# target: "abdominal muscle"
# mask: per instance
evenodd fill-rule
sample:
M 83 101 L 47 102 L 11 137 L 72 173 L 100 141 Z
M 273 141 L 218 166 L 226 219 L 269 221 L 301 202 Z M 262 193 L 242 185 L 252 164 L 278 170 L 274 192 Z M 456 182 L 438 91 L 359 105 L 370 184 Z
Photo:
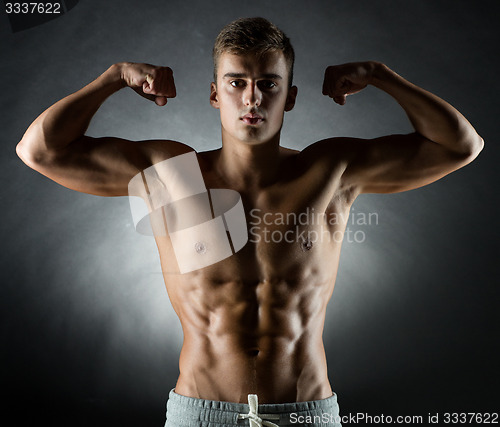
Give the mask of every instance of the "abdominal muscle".
M 301 273 L 294 277 L 281 278 L 276 275 L 265 280 L 256 277 L 257 265 L 252 266 L 251 248 L 245 248 L 242 252 L 224 261 L 190 274 L 164 276 L 171 302 L 180 319 L 184 334 L 184 340 L 179 362 L 180 374 L 174 391 L 185 396 L 213 400 L 246 403 L 250 394 L 257 394 L 261 403 L 281 403 L 325 399 L 333 394 L 328 380 L 326 361 L 322 338 L 326 306 L 332 291 L 336 271 L 331 271 L 332 262 L 328 268 L 296 268 Z M 314 266 L 321 257 L 317 252 L 308 262 Z M 326 276 L 320 275 L 318 271 L 324 272 L 330 270 Z M 245 277 L 246 280 L 234 280 L 234 277 Z M 288 266 L 287 271 L 294 271 L 293 267 Z
M 294 343 L 285 338 L 263 336 L 258 339 L 250 338 L 247 343 L 244 336 L 230 336 L 211 339 L 198 335 L 186 339 L 181 353 L 180 364 L 181 373 L 176 386 L 176 392 L 183 395 L 213 400 L 246 403 L 249 394 L 258 394 L 260 403 L 281 403 L 322 399 L 332 395 L 327 377 L 325 356 L 321 343 L 306 339 Z
M 181 372 L 175 389 L 178 394 L 212 400 L 246 403 L 248 399 L 248 394 L 258 394 L 260 403 L 281 403 L 322 399 L 332 395 L 326 372 L 326 365 L 323 348 L 320 343 L 311 343 L 307 341 L 297 344 L 291 344 L 284 339 L 263 337 L 255 342 L 259 345 L 253 348 L 240 344 L 241 337 L 230 337 L 203 342 L 203 337 L 197 336 L 186 340 L 181 353 L 180 366 Z

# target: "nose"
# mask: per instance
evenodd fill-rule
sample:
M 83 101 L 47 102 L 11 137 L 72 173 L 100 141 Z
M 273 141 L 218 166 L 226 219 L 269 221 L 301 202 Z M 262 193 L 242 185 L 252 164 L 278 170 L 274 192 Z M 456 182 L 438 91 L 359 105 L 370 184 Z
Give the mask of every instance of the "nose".
M 243 100 L 245 105 L 248 106 L 260 106 L 262 99 L 262 93 L 258 87 L 256 82 L 252 82 L 246 86 L 244 91 L 243 92 Z

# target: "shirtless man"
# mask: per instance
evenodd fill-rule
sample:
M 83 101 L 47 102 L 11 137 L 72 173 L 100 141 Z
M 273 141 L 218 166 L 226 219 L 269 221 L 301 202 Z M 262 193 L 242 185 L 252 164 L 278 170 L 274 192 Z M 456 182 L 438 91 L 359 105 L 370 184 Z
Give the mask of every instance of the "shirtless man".
M 313 212 L 336 215 L 345 220 L 325 224 L 331 235 L 343 235 L 350 207 L 360 193 L 388 193 L 404 191 L 427 185 L 471 162 L 483 148 L 483 140 L 459 112 L 440 98 L 406 81 L 382 63 L 370 61 L 327 67 L 322 92 L 342 106 L 347 98 L 370 84 L 392 96 L 404 109 L 416 131 L 406 135 L 391 135 L 369 140 L 339 137 L 318 141 L 300 152 L 279 146 L 284 113 L 293 109 L 298 89 L 292 83 L 294 53 L 289 40 L 277 27 L 260 18 L 237 20 L 221 30 L 214 48 L 214 81 L 211 85 L 210 104 L 221 112 L 222 148 L 196 154 L 206 187 L 233 189 L 240 194 L 248 223 L 269 214 Z M 167 426 L 204 425 L 201 420 L 228 425 L 299 425 L 307 422 L 306 416 L 316 415 L 313 425 L 321 425 L 318 416 L 339 414 L 335 396 L 330 385 L 322 337 L 326 306 L 333 292 L 342 239 L 286 240 L 274 242 L 264 238 L 264 233 L 289 231 L 299 224 L 269 224 L 262 221 L 241 251 L 217 263 L 185 274 L 165 274 L 166 289 L 185 333 L 180 358 L 180 375 L 168 403 Z M 161 106 L 176 95 L 172 69 L 144 64 L 121 63 L 113 65 L 89 85 L 51 106 L 33 122 L 16 148 L 19 157 L 30 167 L 69 189 L 102 196 L 127 196 L 129 180 L 152 165 L 195 150 L 171 139 L 133 142 L 117 138 L 94 138 L 84 135 L 90 120 L 107 97 L 127 86 Z M 175 262 L 165 236 L 156 236 L 163 272 L 175 271 Z M 300 231 L 318 230 L 318 223 L 300 224 Z M 328 425 L 338 425 L 332 416 Z

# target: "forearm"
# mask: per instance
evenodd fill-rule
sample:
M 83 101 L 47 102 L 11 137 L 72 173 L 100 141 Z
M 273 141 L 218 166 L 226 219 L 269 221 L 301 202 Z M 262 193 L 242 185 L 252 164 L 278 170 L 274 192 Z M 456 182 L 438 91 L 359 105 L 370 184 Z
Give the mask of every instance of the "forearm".
M 435 95 L 409 82 L 381 63 L 374 63 L 371 84 L 389 94 L 403 107 L 416 131 L 428 139 L 445 147 L 450 150 L 461 154 L 470 155 L 476 154 L 482 149 L 483 141 L 472 126 L 462 114 L 449 104 Z
M 18 146 L 17 151 L 20 156 L 37 156 L 63 149 L 71 143 L 84 135 L 94 114 L 108 97 L 126 85 L 121 78 L 121 65 L 116 63 L 95 80 L 80 90 L 62 99 L 43 112 L 29 127 Z

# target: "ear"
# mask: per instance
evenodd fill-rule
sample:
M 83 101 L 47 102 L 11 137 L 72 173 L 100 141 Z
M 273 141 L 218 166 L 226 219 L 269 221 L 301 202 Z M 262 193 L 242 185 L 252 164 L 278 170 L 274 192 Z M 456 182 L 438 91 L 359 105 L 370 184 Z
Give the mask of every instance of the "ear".
M 217 87 L 215 83 L 213 82 L 211 83 L 210 94 L 210 103 L 214 108 L 219 109 L 219 104 L 217 92 Z
M 287 112 L 292 110 L 295 104 L 296 98 L 297 97 L 298 89 L 296 86 L 292 86 L 288 91 L 287 98 L 285 105 L 285 111 L 287 111 Z

